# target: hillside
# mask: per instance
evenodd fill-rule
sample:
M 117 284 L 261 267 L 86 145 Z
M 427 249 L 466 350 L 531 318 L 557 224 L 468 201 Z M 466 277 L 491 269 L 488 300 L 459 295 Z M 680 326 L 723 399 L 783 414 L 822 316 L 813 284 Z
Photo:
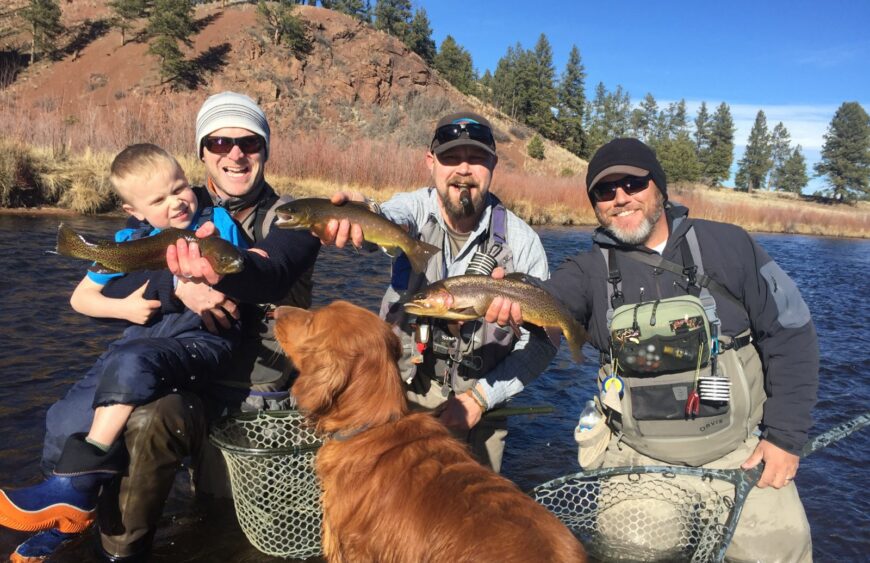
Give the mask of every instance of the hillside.
M 259 101 L 280 138 L 314 131 L 340 141 L 361 138 L 395 142 L 408 147 L 424 147 L 430 138 L 432 126 L 439 116 L 457 108 L 469 108 L 487 115 L 495 127 L 502 166 L 519 171 L 558 175 L 567 170 L 577 175 L 586 168 L 584 162 L 554 144 L 547 144 L 547 159 L 541 162 L 526 157 L 525 145 L 533 132 L 456 90 L 399 40 L 345 15 L 318 7 L 298 6 L 297 14 L 306 24 L 310 52 L 297 58 L 289 54 L 287 47 L 271 45 L 257 21 L 255 5 L 206 5 L 196 8 L 197 33 L 186 55 L 202 70 L 194 91 L 174 92 L 160 82 L 156 59 L 147 53 L 147 44 L 136 39 L 122 46 L 120 32 L 107 26 L 108 12 L 101 1 L 75 0 L 62 3 L 65 24 L 71 31 L 63 58 L 55 62 L 42 62 L 23 70 L 0 96 L 9 109 L 16 112 L 50 112 L 62 116 L 65 123 L 97 124 L 116 120 L 120 114 L 155 105 L 185 109 L 178 114 L 185 122 L 166 124 L 192 138 L 191 113 L 208 94 L 227 89 L 245 92 Z M 26 52 L 25 37 L 4 37 L 4 50 Z

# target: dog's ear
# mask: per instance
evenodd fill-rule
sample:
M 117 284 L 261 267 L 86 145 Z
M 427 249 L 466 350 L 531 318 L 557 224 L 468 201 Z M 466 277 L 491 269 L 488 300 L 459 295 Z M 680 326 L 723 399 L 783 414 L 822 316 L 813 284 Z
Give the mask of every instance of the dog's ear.
M 300 409 L 317 420 L 328 412 L 333 405 L 336 397 L 340 394 L 347 384 L 349 370 L 347 357 L 336 349 L 331 337 L 328 333 L 321 332 L 308 335 L 304 342 L 298 344 L 294 356 L 294 362 L 299 370 L 299 374 L 292 388 L 292 392 Z

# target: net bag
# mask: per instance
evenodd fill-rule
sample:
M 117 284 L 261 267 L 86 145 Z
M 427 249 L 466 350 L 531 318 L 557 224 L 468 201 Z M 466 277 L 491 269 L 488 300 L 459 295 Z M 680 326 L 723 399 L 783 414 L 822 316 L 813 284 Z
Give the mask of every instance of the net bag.
M 721 560 L 740 511 L 735 511 L 735 497 L 745 496 L 752 484 L 750 477 L 743 483 L 740 473 L 695 468 L 642 466 L 599 469 L 562 477 L 539 486 L 531 491 L 531 496 L 555 514 L 581 541 L 593 559 L 605 561 L 636 561 L 701 562 Z
M 243 531 L 252 545 L 265 554 L 287 558 L 304 558 L 321 554 L 321 488 L 314 469 L 315 454 L 321 443 L 297 411 L 260 411 L 255 413 L 243 413 L 222 418 L 213 425 L 209 438 L 210 442 L 222 451 L 229 473 L 237 518 Z

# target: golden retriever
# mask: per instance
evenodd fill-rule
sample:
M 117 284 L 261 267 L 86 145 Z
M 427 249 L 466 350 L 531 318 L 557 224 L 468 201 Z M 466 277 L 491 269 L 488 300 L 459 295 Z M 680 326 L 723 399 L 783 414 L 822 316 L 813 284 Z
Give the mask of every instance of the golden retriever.
M 479 464 L 436 418 L 427 413 L 409 413 L 397 366 L 402 346 L 390 326 L 370 311 L 339 300 L 314 312 L 285 306 L 276 310 L 276 337 L 301 374 L 291 389 L 301 410 L 320 432 L 331 436 L 317 454 L 316 469 L 323 488 L 323 550 L 329 562 L 391 562 L 400 563 L 437 562 L 585 562 L 584 547 L 558 519 L 518 489 L 515 484 Z

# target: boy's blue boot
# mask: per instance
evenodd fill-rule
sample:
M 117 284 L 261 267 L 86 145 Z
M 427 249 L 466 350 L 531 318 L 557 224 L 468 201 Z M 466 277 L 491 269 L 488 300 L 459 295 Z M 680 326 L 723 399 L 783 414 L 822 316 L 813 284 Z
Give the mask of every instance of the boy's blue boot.
M 45 560 L 64 544 L 79 535 L 75 533 L 66 534 L 56 529 L 53 529 L 41 532 L 29 538 L 17 547 L 14 553 L 10 555 L 9 560 L 12 563 L 37 563 Z
M 101 485 L 122 471 L 126 467 L 127 457 L 123 441 L 117 440 L 107 453 L 84 441 L 85 433 L 71 435 L 65 444 L 63 452 L 53 473 L 43 482 L 33 486 L 10 491 L 0 490 L 0 525 L 23 531 L 37 531 L 55 529 L 63 533 L 76 533 L 84 531 L 94 520 L 97 499 Z

